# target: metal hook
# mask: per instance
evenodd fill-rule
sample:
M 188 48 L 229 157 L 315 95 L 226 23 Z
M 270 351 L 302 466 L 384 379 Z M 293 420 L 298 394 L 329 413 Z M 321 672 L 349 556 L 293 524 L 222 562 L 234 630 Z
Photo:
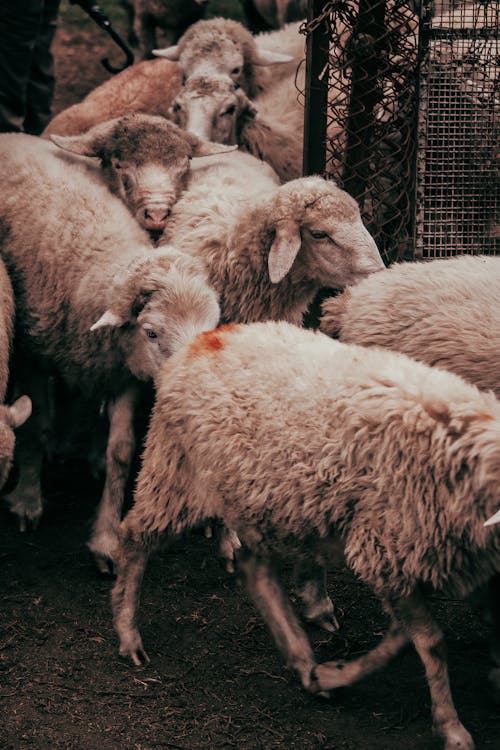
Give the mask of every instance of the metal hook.
M 120 72 L 134 63 L 134 53 L 130 47 L 120 35 L 114 29 L 109 19 L 97 4 L 87 0 L 69 0 L 73 4 L 77 4 L 104 30 L 108 33 L 115 42 L 124 52 L 126 56 L 126 60 L 122 67 L 116 67 L 112 65 L 106 57 L 100 61 L 107 71 L 114 74 Z

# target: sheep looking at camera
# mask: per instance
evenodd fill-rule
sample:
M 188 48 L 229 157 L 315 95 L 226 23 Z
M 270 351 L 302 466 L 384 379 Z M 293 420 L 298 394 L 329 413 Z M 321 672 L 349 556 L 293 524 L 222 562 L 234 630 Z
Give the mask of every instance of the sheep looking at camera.
M 1 253 L 11 274 L 17 302 L 18 347 L 28 365 L 17 370 L 17 379 L 26 378 L 28 393 L 37 392 L 45 372 L 55 371 L 69 388 L 84 398 L 107 402 L 110 428 L 106 454 L 106 478 L 101 503 L 89 546 L 101 570 L 106 571 L 112 559 L 124 493 L 134 449 L 133 415 L 143 382 L 152 380 L 163 361 L 179 346 L 200 331 L 215 327 L 220 319 L 216 295 L 207 282 L 205 264 L 170 247 L 154 251 L 148 237 L 121 202 L 82 163 L 71 163 L 49 142 L 21 134 L 0 135 L 0 172 L 3 188 L 0 198 L 0 224 L 9 228 L 1 242 Z M 23 524 L 37 521 L 43 513 L 39 477 L 42 449 L 36 421 L 31 419 L 32 433 L 26 436 L 26 459 L 18 486 L 10 496 L 10 506 Z
M 195 76 L 189 79 L 176 96 L 169 114 L 172 120 L 185 130 L 203 139 L 225 144 L 237 144 L 239 148 L 261 159 L 271 165 L 283 182 L 299 177 L 302 172 L 302 141 L 300 137 L 303 127 L 304 112 L 292 82 L 286 79 L 251 101 L 241 88 L 235 88 L 234 82 L 226 75 L 208 76 Z
M 290 76 L 292 65 L 294 70 L 303 55 L 304 41 L 298 34 L 298 26 L 277 32 L 275 39 L 272 34 L 262 35 L 262 40 L 253 36 L 242 24 L 227 18 L 216 18 L 197 22 L 188 29 L 175 46 L 154 50 L 154 55 L 178 62 L 185 80 L 196 75 L 210 76 L 215 75 L 227 75 L 253 99 L 261 89 L 277 79 L 274 70 L 276 64 L 290 63 L 283 66 L 283 70 L 279 75 Z M 273 65 L 273 75 L 264 75 L 260 69 Z M 292 55 L 279 50 L 287 46 L 292 47 Z M 298 61 L 295 57 L 297 48 L 301 49 Z M 275 46 L 279 49 L 274 51 Z
M 231 149 L 221 145 L 202 142 L 197 137 L 187 133 L 163 118 L 144 114 L 133 114 L 113 119 L 97 125 L 82 135 L 72 136 L 50 135 L 51 141 L 61 148 L 79 156 L 100 158 L 103 178 L 111 192 L 123 200 L 142 227 L 150 232 L 162 233 L 172 207 L 186 186 L 191 158 L 224 152 Z
M 383 263 L 373 239 L 362 223 L 357 202 L 334 184 L 319 177 L 299 178 L 278 187 L 273 176 L 263 172 L 264 164 L 246 154 L 237 153 L 218 157 L 217 163 L 192 169 L 189 188 L 173 209 L 162 241 L 173 242 L 184 251 L 203 259 L 207 264 L 210 282 L 219 295 L 222 321 L 249 322 L 259 320 L 284 320 L 301 325 L 303 316 L 316 293 L 323 286 L 341 288 L 383 268 Z M 245 158 L 245 168 L 238 168 L 241 158 Z M 249 164 L 253 161 L 257 166 L 252 173 Z
M 473 750 L 473 740 L 458 719 L 450 693 L 442 633 L 427 609 L 423 586 L 464 597 L 500 566 L 500 526 L 484 527 L 484 521 L 500 507 L 500 404 L 492 393 L 485 393 L 451 373 L 429 367 L 397 353 L 334 342 L 321 333 L 272 322 L 245 326 L 228 326 L 201 335 L 173 356 L 156 378 L 157 396 L 136 488 L 134 505 L 121 524 L 117 581 L 112 594 L 115 627 L 120 638 L 120 653 L 138 664 L 147 659 L 136 623 L 140 585 L 149 551 L 162 535 L 178 535 L 214 517 L 236 530 L 243 546 L 238 558 L 251 596 L 267 623 L 289 666 L 297 671 L 305 688 L 315 693 L 349 685 L 386 663 L 411 641 L 425 666 L 431 695 L 435 731 L 445 740 L 446 750 Z M 318 556 L 336 565 L 343 561 L 380 599 L 392 616 L 392 625 L 379 647 L 351 662 L 316 663 L 307 638 L 271 566 L 271 559 Z

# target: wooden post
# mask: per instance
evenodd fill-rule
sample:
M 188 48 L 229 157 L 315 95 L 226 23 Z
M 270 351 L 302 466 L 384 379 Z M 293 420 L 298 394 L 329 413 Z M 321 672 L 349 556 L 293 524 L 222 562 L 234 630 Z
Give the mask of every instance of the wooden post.
M 329 33 L 328 23 L 322 22 L 307 36 L 306 55 L 306 78 L 304 124 L 303 163 L 303 175 L 319 174 L 324 176 L 326 165 L 326 143 L 327 121 L 328 87 Z M 325 0 L 309 0 L 307 18 L 308 22 L 320 17 L 326 4 Z

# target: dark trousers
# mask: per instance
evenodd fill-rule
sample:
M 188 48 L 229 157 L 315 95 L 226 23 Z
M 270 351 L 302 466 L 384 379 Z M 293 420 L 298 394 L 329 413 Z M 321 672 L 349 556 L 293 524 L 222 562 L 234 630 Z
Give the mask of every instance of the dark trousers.
M 0 132 L 21 131 L 39 136 L 51 117 L 51 107 L 55 85 L 54 64 L 51 47 L 56 28 L 56 24 L 60 0 L 0 0 Z

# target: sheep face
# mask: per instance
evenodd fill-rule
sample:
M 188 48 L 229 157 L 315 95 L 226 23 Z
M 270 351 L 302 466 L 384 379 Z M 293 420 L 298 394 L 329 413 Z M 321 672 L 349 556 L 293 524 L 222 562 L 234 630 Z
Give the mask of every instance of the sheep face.
M 180 347 L 201 332 L 213 329 L 217 326 L 220 314 L 216 293 L 208 284 L 204 263 L 172 248 L 163 248 L 161 252 L 154 252 L 147 258 L 134 263 L 123 280 L 119 278 L 111 294 L 112 304 L 90 330 L 112 327 L 117 330 L 118 344 L 124 352 L 128 368 L 138 379 L 146 381 L 154 378 L 162 364 Z
M 251 33 L 240 23 L 225 18 L 216 18 L 199 21 L 191 26 L 180 39 L 178 44 L 161 50 L 153 50 L 154 55 L 179 62 L 185 80 L 198 75 L 227 75 L 250 95 L 254 96 L 253 66 L 263 66 L 292 61 L 290 56 L 272 52 L 258 47 Z
M 383 269 L 384 265 L 375 242 L 363 224 L 356 201 L 332 182 L 317 177 L 295 179 L 281 187 L 276 194 L 270 213 L 271 226 L 274 234 L 268 261 L 270 278 L 273 283 L 278 283 L 288 272 L 293 283 L 307 280 L 316 285 L 340 288 L 355 283 L 369 274 Z
M 51 140 L 60 147 L 80 155 L 98 157 L 101 161 L 104 178 L 110 190 L 124 202 L 142 227 L 155 235 L 162 234 L 171 210 L 185 188 L 191 158 L 220 152 L 224 147 L 214 144 L 204 143 L 194 136 L 183 131 L 165 118 L 139 114 L 125 116 L 97 125 L 81 136 L 51 136 Z
M 171 109 L 172 120 L 183 129 L 197 136 L 202 139 L 225 144 L 236 144 L 238 139 L 238 132 L 241 128 L 245 118 L 254 118 L 256 111 L 253 106 L 241 88 L 237 88 L 232 80 L 226 76 L 197 76 L 190 79 L 180 91 L 175 100 Z

